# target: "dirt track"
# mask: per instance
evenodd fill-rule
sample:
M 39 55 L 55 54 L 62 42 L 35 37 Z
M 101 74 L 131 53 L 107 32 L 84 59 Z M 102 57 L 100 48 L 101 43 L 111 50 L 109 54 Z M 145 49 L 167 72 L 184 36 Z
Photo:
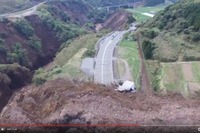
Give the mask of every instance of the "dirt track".
M 145 60 L 142 49 L 140 42 L 140 36 L 141 35 L 137 34 L 137 40 L 139 52 L 140 57 L 142 62 L 141 63 L 141 75 L 140 79 L 141 85 L 141 91 L 145 94 L 143 95 L 147 95 L 147 96 L 152 94 L 152 91 L 149 79 L 148 78 L 148 74 L 146 69 Z

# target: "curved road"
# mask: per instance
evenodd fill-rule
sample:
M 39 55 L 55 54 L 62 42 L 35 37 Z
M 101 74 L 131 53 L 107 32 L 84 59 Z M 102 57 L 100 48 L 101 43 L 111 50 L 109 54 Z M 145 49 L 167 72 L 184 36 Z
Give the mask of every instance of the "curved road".
M 16 12 L 12 13 L 1 14 L 0 17 L 14 18 L 18 18 L 22 17 L 29 16 L 35 12 L 39 6 L 40 6 L 46 3 L 47 1 L 40 3 L 32 7 L 31 8 Z
M 100 43 L 100 48 L 98 52 L 98 54 L 96 58 L 96 61 L 94 75 L 94 82 L 96 83 L 100 83 L 105 85 L 109 85 L 114 82 L 113 73 L 113 57 L 114 49 L 118 43 L 122 40 L 123 36 L 127 31 L 116 31 L 111 34 L 106 36 Z
M 100 39 L 99 51 L 98 52 L 97 56 L 95 60 L 96 64 L 95 62 L 94 77 L 94 82 L 106 85 L 110 85 L 115 81 L 113 71 L 113 58 L 114 50 L 116 46 L 123 38 L 124 34 L 130 31 L 135 31 L 136 29 L 136 24 L 132 24 L 129 30 L 119 31 L 117 31 L 113 32 L 106 36 L 102 39 Z

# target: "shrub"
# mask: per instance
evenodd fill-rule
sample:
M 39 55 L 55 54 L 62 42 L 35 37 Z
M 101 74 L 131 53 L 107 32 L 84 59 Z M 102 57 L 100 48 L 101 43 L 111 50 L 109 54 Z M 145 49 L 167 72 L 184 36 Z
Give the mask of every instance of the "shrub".
M 42 47 L 41 40 L 39 38 L 35 37 L 31 37 L 28 42 L 28 45 L 33 48 L 36 52 L 41 53 L 42 51 Z
M 89 57 L 94 57 L 96 52 L 97 51 L 88 49 L 83 55 L 82 58 Z
M 134 22 L 135 21 L 137 20 L 131 15 L 129 15 L 128 18 L 128 24 L 130 24 Z
M 31 82 L 32 76 L 30 72 L 30 70 L 25 67 L 23 67 L 18 64 L 1 64 L 0 67 L 0 83 L 2 86 L 9 87 L 12 89 L 21 87 L 25 85 L 26 84 Z
M 162 66 L 160 62 L 156 60 L 152 61 L 148 61 L 147 64 L 150 71 L 151 80 L 152 86 L 154 91 L 159 91 L 160 87 L 160 83 L 162 74 Z
M 153 53 L 155 48 L 155 43 L 152 43 L 152 42 L 148 40 L 144 40 L 142 44 L 142 46 L 145 58 L 147 59 L 151 59 L 153 57 Z
M 41 77 L 37 76 L 36 75 L 33 79 L 33 83 L 37 85 L 41 85 L 47 81 L 47 80 Z
M 7 54 L 7 50 L 4 43 L 4 39 L 0 38 L 0 52 L 6 54 Z
M 200 10 L 200 3 L 192 3 L 190 4 L 185 8 L 184 12 L 184 16 L 188 22 L 192 27 L 193 25 L 195 29 L 200 29 L 200 18 L 199 14 Z
M 159 21 L 158 23 L 158 27 L 159 29 L 163 29 L 165 25 L 165 23 Z
M 7 55 L 7 61 L 10 63 L 19 63 L 20 65 L 29 66 L 30 66 L 30 63 L 25 53 L 25 51 L 26 50 L 22 49 L 22 45 L 19 43 L 17 43 L 13 45 L 11 52 L 10 51 Z
M 152 29 L 151 30 L 147 29 L 141 32 L 144 37 L 145 35 L 145 37 L 153 39 L 154 38 L 158 35 L 158 32 Z
M 5 74 L 1 72 L 0 73 L 0 85 L 3 86 L 9 86 L 11 82 L 11 79 Z
M 81 29 L 77 26 L 72 24 L 71 25 L 63 23 L 63 22 L 57 19 L 54 19 L 54 17 L 52 15 L 46 14 L 42 16 L 43 23 L 49 28 L 55 31 L 56 32 L 56 36 L 58 37 L 61 42 L 64 42 L 68 40 L 76 37 L 80 34 L 82 34 L 82 33 Z
M 200 34 L 199 33 L 195 33 L 193 37 L 192 38 L 193 41 L 196 42 L 200 41 Z
M 68 16 L 66 12 L 59 12 L 59 14 L 61 18 L 61 20 L 66 21 L 64 22 L 70 21 L 70 17 Z
M 4 43 L 4 39 L 0 38 L 0 44 L 3 44 Z
M 0 52 L 6 54 L 7 54 L 7 50 L 8 51 L 5 46 L 0 45 Z
M 32 26 L 28 23 L 29 22 L 23 19 L 19 19 L 21 20 L 16 20 L 18 21 L 14 22 L 14 25 L 18 31 L 26 37 L 28 38 L 32 36 L 33 36 L 34 32 L 34 30 Z

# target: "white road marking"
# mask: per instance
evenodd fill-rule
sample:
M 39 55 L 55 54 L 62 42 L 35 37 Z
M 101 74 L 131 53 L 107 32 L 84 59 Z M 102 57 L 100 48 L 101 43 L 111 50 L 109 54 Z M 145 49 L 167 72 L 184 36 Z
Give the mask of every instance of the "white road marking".
M 104 50 L 102 60 L 102 65 L 101 63 L 102 67 L 101 77 L 102 79 L 102 84 L 104 84 L 104 79 L 103 75 L 104 69 L 104 63 L 103 65 L 104 62 L 105 54 L 108 47 L 112 41 L 110 40 L 106 46 Z

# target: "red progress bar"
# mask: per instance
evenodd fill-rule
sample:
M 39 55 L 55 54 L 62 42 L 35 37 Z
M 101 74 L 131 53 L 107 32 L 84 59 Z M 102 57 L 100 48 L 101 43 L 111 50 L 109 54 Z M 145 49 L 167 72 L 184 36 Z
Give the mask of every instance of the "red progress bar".
M 92 125 L 86 124 L 0 124 L 0 127 L 68 127 L 66 126 L 71 127 L 138 127 L 141 125 L 137 124 L 90 124 Z

